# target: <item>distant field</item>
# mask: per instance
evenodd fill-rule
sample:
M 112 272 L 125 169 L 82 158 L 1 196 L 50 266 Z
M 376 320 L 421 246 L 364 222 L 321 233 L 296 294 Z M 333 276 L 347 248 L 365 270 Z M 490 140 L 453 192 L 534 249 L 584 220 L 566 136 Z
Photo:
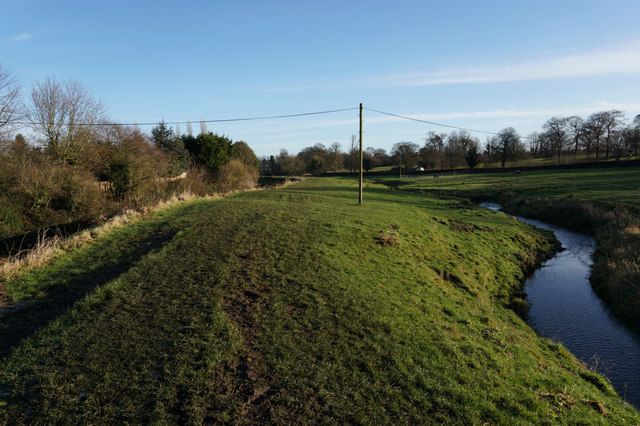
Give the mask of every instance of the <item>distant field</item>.
M 578 163 L 595 163 L 595 155 L 582 154 L 577 156 L 569 156 L 563 157 L 559 160 L 555 157 L 550 159 L 540 158 L 524 159 L 514 163 L 513 162 L 505 164 L 508 167 L 536 167 L 560 165 L 564 165 Z M 640 157 L 636 156 L 626 156 L 618 160 L 611 158 L 608 160 L 604 160 L 602 156 L 598 163 L 612 163 L 618 161 L 638 160 Z M 477 166 L 477 170 L 480 170 L 484 168 L 501 168 L 501 162 L 493 162 L 491 163 L 482 163 Z M 388 166 L 373 167 L 370 171 L 373 172 L 388 172 L 393 168 L 397 168 L 397 163 L 396 165 Z M 467 169 L 463 166 L 461 169 L 457 169 L 458 171 Z M 429 175 L 429 170 L 425 170 L 425 174 Z M 348 172 L 346 169 L 341 172 Z
M 511 172 L 446 175 L 435 180 L 432 175 L 420 177 L 406 177 L 399 181 L 391 181 L 393 185 L 400 185 L 403 189 L 455 193 L 474 198 L 490 197 L 509 192 L 532 197 L 571 198 L 598 203 L 621 203 L 640 207 L 640 168 L 629 168 L 525 171 L 517 175 Z
M 604 378 L 585 369 L 563 346 L 538 337 L 513 310 L 525 271 L 553 249 L 553 243 L 531 227 L 457 198 L 434 197 L 394 190 L 380 184 L 366 183 L 364 205 L 357 205 L 357 183 L 353 179 L 311 178 L 280 189 L 248 192 L 220 200 L 192 202 L 168 209 L 56 260 L 47 267 L 24 273 L 19 280 L 4 284 L 10 302 L 22 302 L 17 306 L 5 305 L 0 314 L 2 338 L 17 345 L 0 363 L 0 423 L 86 424 L 137 423 L 375 423 L 535 424 L 544 423 L 640 423 L 640 414 L 620 398 Z M 70 305 L 50 316 L 60 299 Z
M 577 156 L 565 156 L 559 159 L 555 158 L 556 157 L 548 159 L 543 158 L 527 159 L 521 160 L 516 163 L 508 163 L 507 166 L 512 167 L 546 166 L 550 165 L 579 163 L 588 162 L 596 162 L 595 154 L 581 154 Z M 623 156 L 618 160 L 612 156 L 609 160 L 604 160 L 604 155 L 601 155 L 598 162 L 609 162 L 633 160 L 637 160 L 639 156 Z M 479 166 L 481 168 L 496 168 L 501 167 L 501 162 L 495 162 L 493 163 L 484 163 Z

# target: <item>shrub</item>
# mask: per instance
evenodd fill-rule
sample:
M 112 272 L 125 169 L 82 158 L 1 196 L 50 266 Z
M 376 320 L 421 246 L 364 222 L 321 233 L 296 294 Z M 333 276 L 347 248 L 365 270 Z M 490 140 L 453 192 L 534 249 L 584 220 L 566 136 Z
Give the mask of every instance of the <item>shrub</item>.
M 211 178 L 206 169 L 193 161 L 189 166 L 189 167 L 186 173 L 186 177 L 172 183 L 174 188 L 174 193 L 191 193 L 198 196 L 206 196 L 216 191 Z
M 185 147 L 195 161 L 196 162 L 207 169 L 211 175 L 215 176 L 223 165 L 227 163 L 231 155 L 232 146 L 232 142 L 229 138 L 209 132 L 210 133 L 202 133 L 195 137 L 188 135 L 182 137 Z
M 163 196 L 166 185 L 159 181 L 159 177 L 164 175 L 167 167 L 165 157 L 155 148 L 149 145 L 142 134 L 138 131 L 133 131 L 130 135 L 122 140 L 114 147 L 109 164 L 108 178 L 111 183 L 111 192 L 115 199 L 129 205 L 137 206 L 156 201 Z
M 258 179 L 258 170 L 254 167 L 246 165 L 240 159 L 232 159 L 220 168 L 216 180 L 216 185 L 220 192 L 226 193 L 235 190 L 242 190 L 255 187 Z
M 73 217 L 93 217 L 98 215 L 104 204 L 104 196 L 98 185 L 97 181 L 92 174 L 84 170 L 76 168 L 66 167 L 61 172 L 59 178 L 59 189 L 52 200 L 51 207 L 55 210 L 63 210 Z
M 23 228 L 23 222 L 20 216 L 16 212 L 10 201 L 5 197 L 0 197 L 0 238 L 4 238 L 20 232 Z

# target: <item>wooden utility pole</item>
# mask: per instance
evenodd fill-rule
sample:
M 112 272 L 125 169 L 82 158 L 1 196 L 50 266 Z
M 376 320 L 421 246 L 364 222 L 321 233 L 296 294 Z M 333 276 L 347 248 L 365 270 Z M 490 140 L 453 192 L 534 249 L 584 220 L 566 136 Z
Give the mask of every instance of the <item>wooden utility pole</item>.
M 363 204 L 363 133 L 362 129 L 363 125 L 363 106 L 360 102 L 359 112 L 360 110 L 359 134 L 359 153 L 360 151 L 359 160 L 359 204 Z

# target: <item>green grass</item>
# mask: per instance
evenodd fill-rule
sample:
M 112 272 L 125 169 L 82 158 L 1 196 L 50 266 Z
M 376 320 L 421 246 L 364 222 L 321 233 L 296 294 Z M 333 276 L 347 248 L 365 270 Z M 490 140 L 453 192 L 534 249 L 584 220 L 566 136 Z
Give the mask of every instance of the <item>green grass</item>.
M 605 379 L 584 369 L 562 346 L 538 337 L 508 306 L 522 284 L 523 272 L 553 248 L 553 243 L 532 228 L 500 214 L 479 209 L 457 199 L 442 199 L 392 190 L 369 182 L 365 188 L 365 205 L 357 205 L 357 185 L 350 179 L 309 179 L 280 189 L 244 193 L 222 200 L 194 202 L 168 210 L 28 274 L 8 285 L 23 302 L 77 285 L 92 270 L 119 272 L 28 338 L 0 363 L 0 421 L 11 423 L 255 423 L 262 422 L 285 423 L 555 423 L 640 422 L 640 414 L 622 401 Z M 132 247 L 124 262 L 120 240 Z
M 518 176 L 510 172 L 497 173 L 458 174 L 454 176 L 446 176 L 440 179 L 434 179 L 431 175 L 423 177 L 405 177 L 401 180 L 383 180 L 388 184 L 401 187 L 406 190 L 435 192 L 458 195 L 477 199 L 502 197 L 506 193 L 513 193 L 531 199 L 544 198 L 557 200 L 571 198 L 601 204 L 621 203 L 640 208 L 640 167 L 628 168 L 590 169 L 539 171 L 525 171 Z
M 388 185 L 415 193 L 430 194 L 445 197 L 461 197 L 476 200 L 487 200 L 499 202 L 506 211 L 528 217 L 533 217 L 594 236 L 598 245 L 592 270 L 591 281 L 596 292 L 606 301 L 613 312 L 631 327 L 640 330 L 640 168 L 635 167 L 604 169 L 540 171 L 527 171 L 518 176 L 511 173 L 469 174 L 439 178 L 378 179 Z
M 572 155 L 563 155 L 559 160 L 555 155 L 551 158 L 526 158 L 514 163 L 510 162 L 507 162 L 506 167 L 533 167 L 563 164 L 582 163 L 595 162 L 596 158 L 595 154 L 585 154 L 583 153 L 576 156 Z M 611 162 L 620 161 L 637 160 L 638 156 L 623 156 L 618 160 L 610 154 L 610 158 L 605 161 L 605 155 L 601 154 L 598 162 Z M 482 168 L 501 168 L 501 161 L 491 163 L 481 163 L 479 167 Z

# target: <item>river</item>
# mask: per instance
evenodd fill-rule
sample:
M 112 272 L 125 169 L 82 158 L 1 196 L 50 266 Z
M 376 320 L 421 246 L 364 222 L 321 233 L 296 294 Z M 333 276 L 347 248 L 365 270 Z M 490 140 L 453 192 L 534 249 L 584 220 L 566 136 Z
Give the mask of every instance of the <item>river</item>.
M 524 288 L 530 307 L 527 323 L 542 336 L 561 343 L 578 358 L 590 367 L 608 378 L 618 393 L 628 402 L 640 409 L 640 336 L 613 317 L 605 305 L 594 292 L 589 281 L 593 253 L 596 246 L 594 238 L 535 220 L 515 216 L 517 219 L 542 229 L 553 231 L 564 250 L 559 252 L 556 256 L 543 263 L 525 283 Z M 499 211 L 500 205 L 483 202 L 482 206 Z

